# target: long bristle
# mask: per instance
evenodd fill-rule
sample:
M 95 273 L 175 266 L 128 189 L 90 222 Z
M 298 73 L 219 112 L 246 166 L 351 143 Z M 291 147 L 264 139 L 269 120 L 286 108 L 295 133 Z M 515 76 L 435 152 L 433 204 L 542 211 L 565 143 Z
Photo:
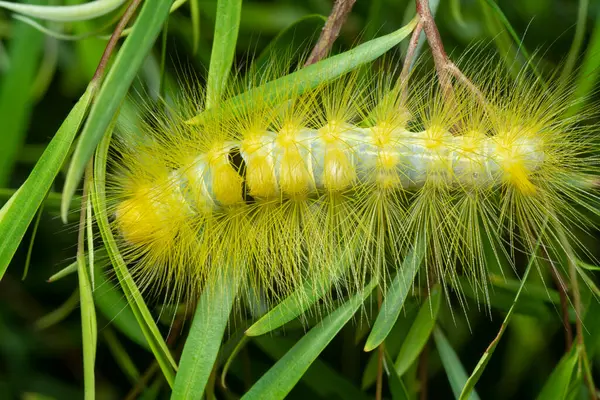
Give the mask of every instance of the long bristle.
M 458 84 L 451 100 L 437 89 L 436 81 L 429 77 L 412 79 L 409 87 L 398 83 L 394 74 L 372 76 L 356 72 L 305 93 L 300 82 L 270 94 L 257 89 L 250 107 L 232 109 L 217 106 L 199 122 L 191 125 L 189 118 L 201 110 L 203 92 L 185 93 L 179 107 L 155 113 L 152 121 L 143 125 L 144 144 L 132 133 L 114 143 L 113 172 L 109 184 L 115 231 L 120 235 L 122 251 L 145 290 L 168 290 L 174 300 L 195 295 L 205 287 L 221 283 L 224 271 L 232 274 L 241 285 L 241 295 L 261 289 L 273 303 L 303 286 L 358 292 L 373 277 L 384 285 L 420 237 L 426 237 L 427 254 L 422 272 L 429 282 L 440 281 L 448 286 L 459 287 L 458 278 L 462 274 L 485 299 L 488 256 L 514 258 L 516 252 L 532 253 L 539 239 L 556 247 L 557 230 L 571 224 L 590 225 L 580 208 L 592 209 L 593 189 L 584 184 L 598 175 L 597 157 L 593 155 L 589 129 L 580 125 L 577 118 L 564 118 L 569 92 L 543 88 L 523 75 L 515 80 L 486 61 L 487 72 L 475 71 L 473 81 L 484 97 Z M 232 87 L 253 87 L 272 78 L 260 74 Z

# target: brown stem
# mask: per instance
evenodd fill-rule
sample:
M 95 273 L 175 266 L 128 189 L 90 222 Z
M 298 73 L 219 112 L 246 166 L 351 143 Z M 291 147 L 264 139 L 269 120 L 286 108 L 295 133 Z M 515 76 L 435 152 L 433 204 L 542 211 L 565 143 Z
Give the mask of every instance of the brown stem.
M 484 95 L 460 70 L 449 58 L 446 52 L 438 29 L 429 6 L 429 0 L 415 0 L 417 13 L 420 18 L 419 24 L 425 33 L 433 58 L 439 82 L 442 89 L 444 98 L 453 103 L 455 102 L 451 77 L 454 76 L 458 81 L 475 94 L 475 95 L 487 111 L 489 106 Z M 414 48 L 418 40 L 418 35 L 414 36 L 420 26 L 417 26 L 409 45 L 409 53 L 414 40 Z M 409 54 L 407 54 L 407 58 L 401 74 L 401 78 L 409 72 L 404 70 L 409 68 L 407 62 Z M 409 55 L 413 57 L 414 53 Z
M 405 57 L 402 69 L 400 75 L 399 80 L 401 87 L 401 104 L 403 107 L 406 103 L 408 94 L 407 87 L 408 79 L 411 67 L 414 61 L 415 52 L 418 44 L 419 38 L 423 29 L 423 23 L 420 19 L 413 32 L 408 46 L 407 53 Z
M 341 29 L 356 0 L 336 0 L 334 4 L 331 12 L 322 30 L 321 34 L 317 43 L 313 49 L 305 64 L 307 66 L 316 63 L 327 55 L 338 36 Z
M 93 77 L 92 78 L 92 82 L 98 82 L 102 79 L 110 58 L 122 33 L 141 2 L 141 0 L 132 0 L 131 2 L 123 14 L 111 36 L 103 53 Z
M 447 69 L 447 65 L 451 63 L 444 48 L 437 26 L 431 12 L 429 5 L 429 0 L 416 0 L 416 10 L 420 18 L 427 40 L 429 44 L 434 61 L 440 85 L 446 98 L 453 98 L 453 91 L 452 84 L 449 72 Z

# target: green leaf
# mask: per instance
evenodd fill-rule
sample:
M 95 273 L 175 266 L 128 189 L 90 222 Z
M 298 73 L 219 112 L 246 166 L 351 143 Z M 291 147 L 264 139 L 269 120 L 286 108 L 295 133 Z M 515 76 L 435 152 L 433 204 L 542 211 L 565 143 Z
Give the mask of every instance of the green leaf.
M 230 275 L 225 277 L 214 287 L 205 287 L 201 297 L 184 347 L 175 381 L 171 399 L 201 399 L 217 356 L 232 308 L 238 285 Z
M 326 282 L 319 282 L 317 283 L 308 281 L 300 288 L 283 300 L 246 330 L 245 334 L 249 336 L 258 336 L 272 331 L 291 321 L 301 315 L 321 298 L 327 294 L 331 287 L 333 280 Z M 339 265 L 334 266 L 336 271 L 345 272 L 350 258 L 350 254 L 346 253 L 338 259 Z
M 416 16 L 410 23 L 394 32 L 365 43 L 347 52 L 325 59 L 286 76 L 267 83 L 223 102 L 222 107 L 229 110 L 242 109 L 251 104 L 260 93 L 261 99 L 261 104 L 267 106 L 282 101 L 291 96 L 301 94 L 324 83 L 332 80 L 354 69 L 359 66 L 375 59 L 396 45 L 412 32 L 417 22 Z M 201 121 L 209 111 L 207 110 L 187 122 L 193 124 Z
M 252 387 L 242 398 L 248 400 L 269 398 L 270 399 L 283 399 L 288 394 L 327 345 L 351 318 L 376 285 L 375 282 L 371 282 L 362 293 L 357 294 L 325 318 L 305 335 L 270 369 Z
M 461 392 L 467 381 L 467 374 L 457 355 L 445 336 L 437 326 L 433 332 L 434 339 L 445 371 L 456 399 L 460 396 Z M 478 400 L 479 398 L 476 392 L 474 390 L 469 396 L 469 400 Z
M 320 285 L 313 289 L 313 285 L 308 281 L 299 289 L 279 303 L 270 311 L 263 316 L 246 330 L 245 334 L 249 336 L 257 336 L 265 334 L 278 328 L 291 321 L 301 315 L 321 298 L 325 295 L 331 286 L 326 284 Z
M 566 112 L 566 116 L 572 116 L 579 112 L 585 105 L 588 101 L 598 80 L 600 73 L 600 13 L 598 13 L 596 19 L 593 31 L 582 62 L 578 70 L 577 78 L 574 83 L 574 90 L 572 96 L 574 102 Z
M 435 324 L 439 310 L 442 296 L 440 287 L 437 284 L 431 291 L 430 295 L 421 307 L 417 316 L 411 327 L 405 340 L 400 350 L 394 366 L 396 372 L 398 376 L 402 376 L 416 360 L 429 339 Z
M 380 310 L 364 348 L 365 351 L 370 351 L 378 347 L 385 339 L 396 322 L 412 285 L 418 270 L 423 261 L 426 250 L 426 239 L 424 235 L 420 235 L 417 239 L 411 252 L 407 255 L 402 264 L 398 269 L 397 275 L 388 289 Z
M 127 0 L 96 0 L 84 4 L 78 5 L 57 6 L 21 4 L 13 2 L 0 1 L 0 7 L 11 11 L 31 17 L 45 20 L 67 22 L 74 21 L 78 21 L 96 18 L 106 14 L 114 10 L 123 4 Z
M 334 398 L 360 400 L 366 400 L 370 397 L 358 389 L 352 382 L 326 363 L 317 358 L 309 367 L 301 378 L 303 382 L 317 393 L 323 399 Z M 271 337 L 264 336 L 251 339 L 262 350 L 275 360 L 282 358 L 289 349 L 295 344 L 294 340 L 289 339 L 282 337 Z
M 392 396 L 392 400 L 409 400 L 410 397 L 406 388 L 400 376 L 393 367 L 394 363 L 386 349 L 385 353 L 385 357 L 384 361 L 386 364 L 385 370 L 388 377 L 388 382 Z
M 39 32 L 23 23 L 19 22 L 14 24 L 9 47 L 9 53 L 10 65 L 8 69 L 2 76 L 0 91 L 0 121 L 2 121 L 2 143 L 0 147 L 0 187 L 6 187 L 19 153 L 24 142 L 30 115 L 34 102 L 31 91 L 33 87 L 42 47 L 43 37 Z
M 518 46 L 518 50 L 521 52 L 527 63 L 527 64 L 533 72 L 537 78 L 540 84 L 542 84 L 547 90 L 547 85 L 543 77 L 538 70 L 536 66 L 533 62 L 530 54 L 512 26 L 510 22 L 506 17 L 497 3 L 493 0 L 480 0 L 487 4 L 493 11 L 509 33 L 513 40 Z
M 470 395 L 486 367 L 506 329 L 511 319 L 524 287 L 530 272 L 537 259 L 536 254 L 540 245 L 542 236 L 540 236 L 531 255 L 525 272 L 521 280 L 521 284 L 514 298 L 513 303 L 506 316 L 497 335 L 484 353 L 468 379 L 460 395 L 460 400 L 464 400 L 470 398 Z M 542 231 L 544 231 L 546 226 L 545 222 Z
M 97 145 L 105 134 L 113 118 L 124 98 L 139 68 L 145 59 L 159 32 L 168 14 L 171 2 L 162 0 L 147 0 L 136 19 L 131 33 L 126 39 L 106 77 L 96 97 L 72 158 L 65 181 L 61 209 L 62 221 L 66 221 L 69 205 L 81 178 L 84 170 Z
M 173 386 L 174 376 L 174 371 L 177 367 L 175 362 L 155 322 L 120 253 L 109 224 L 106 208 L 106 196 L 105 191 L 107 154 L 110 142 L 111 135 L 110 133 L 102 140 L 97 150 L 94 165 L 94 185 L 91 194 L 97 223 L 99 230 L 120 285 L 139 325 L 169 385 Z
M 586 24 L 588 15 L 589 0 L 579 0 L 576 28 L 572 43 L 560 77 L 561 82 L 566 81 L 571 75 L 580 54 L 579 55 L 583 42 L 584 36 L 586 32 Z
M 89 400 L 95 399 L 95 360 L 97 344 L 97 323 L 91 284 L 88 274 L 89 271 L 86 266 L 86 259 L 83 251 L 77 256 L 78 266 L 79 290 L 80 296 L 81 322 L 83 349 L 84 399 Z M 79 229 L 83 229 L 82 225 Z
M 68 153 L 71 144 L 78 130 L 94 92 L 95 87 L 90 85 L 66 118 L 38 161 L 27 179 L 19 189 L 4 206 L 0 212 L 0 238 L 0 280 L 5 272 L 27 229 L 61 167 Z
M 254 71 L 260 71 L 274 64 L 281 63 L 281 59 L 298 58 L 305 54 L 308 49 L 312 48 L 314 44 L 318 39 L 318 33 L 324 26 L 326 19 L 324 16 L 317 14 L 310 14 L 299 19 L 278 34 L 263 50 L 253 62 L 252 67 Z
M 235 53 L 240 20 L 242 0 L 219 0 L 217 4 L 217 10 L 213 43 L 211 58 L 207 81 L 207 92 L 206 107 L 209 108 L 218 103 L 225 88 L 232 64 Z
M 537 398 L 539 400 L 562 400 L 566 398 L 573 371 L 579 358 L 579 351 L 574 351 L 579 347 L 574 347 L 571 351 L 563 355 L 561 360 L 547 380 Z
M 106 318 L 113 325 L 130 339 L 145 349 L 150 350 L 150 347 L 139 325 L 129 304 L 123 294 L 106 275 L 105 271 L 100 271 L 97 275 L 97 285 L 94 291 L 94 298 L 97 308 Z M 103 251 L 96 254 L 96 258 L 104 259 L 106 255 Z

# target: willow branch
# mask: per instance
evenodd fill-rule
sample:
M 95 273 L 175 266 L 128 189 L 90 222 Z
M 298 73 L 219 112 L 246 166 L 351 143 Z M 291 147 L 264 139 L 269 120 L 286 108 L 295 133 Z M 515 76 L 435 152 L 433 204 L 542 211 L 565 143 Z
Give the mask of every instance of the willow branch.
M 323 28 L 318 41 L 307 60 L 305 66 L 313 64 L 324 58 L 331 49 L 333 44 L 339 35 L 341 29 L 356 0 L 336 0 L 334 4 L 331 12 Z
M 110 58 L 124 29 L 128 24 L 141 2 L 141 0 L 132 0 L 120 19 L 112 34 L 102 55 L 96 70 L 92 79 L 92 82 L 99 82 L 104 74 Z

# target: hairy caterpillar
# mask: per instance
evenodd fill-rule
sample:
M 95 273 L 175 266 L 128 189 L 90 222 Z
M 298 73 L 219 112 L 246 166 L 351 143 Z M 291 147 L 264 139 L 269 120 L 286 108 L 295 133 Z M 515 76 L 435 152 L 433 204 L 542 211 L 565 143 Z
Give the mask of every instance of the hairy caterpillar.
M 473 80 L 485 98 L 484 102 L 467 87 L 458 86 L 451 100 L 437 89 L 433 78 L 413 81 L 408 88 L 389 74 L 368 79 L 353 73 L 305 93 L 295 86 L 277 93 L 256 90 L 249 107 L 227 107 L 227 102 L 208 111 L 198 123 L 188 119 L 202 109 L 202 94 L 185 94 L 177 107 L 156 113 L 135 132 L 119 136 L 115 141 L 108 188 L 112 198 L 111 210 L 125 260 L 135 265 L 135 274 L 144 290 L 168 290 L 174 300 L 196 293 L 208 284 L 220 283 L 225 271 L 248 288 L 261 288 L 273 302 L 308 283 L 313 289 L 332 286 L 340 290 L 360 290 L 371 278 L 384 283 L 419 239 L 427 243 L 424 272 L 429 280 L 440 280 L 455 287 L 457 275 L 465 275 L 472 285 L 486 294 L 486 246 L 492 248 L 492 257 L 514 259 L 516 250 L 531 254 L 538 240 L 545 243 L 553 257 L 566 250 L 565 239 L 577 248 L 577 238 L 564 228 L 573 224 L 585 228 L 592 226 L 586 212 L 595 212 L 592 184 L 599 172 L 590 128 L 579 123 L 585 116 L 563 117 L 570 104 L 568 91 L 546 89 L 525 74 L 514 80 L 487 62 Z

